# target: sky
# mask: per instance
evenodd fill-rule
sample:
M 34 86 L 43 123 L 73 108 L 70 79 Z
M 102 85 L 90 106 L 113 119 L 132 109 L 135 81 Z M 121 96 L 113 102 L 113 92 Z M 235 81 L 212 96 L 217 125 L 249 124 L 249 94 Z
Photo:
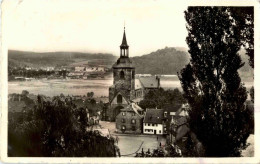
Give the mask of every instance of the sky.
M 187 47 L 185 40 L 187 33 L 184 16 L 184 12 L 188 7 L 183 3 L 178 5 L 175 1 L 149 0 L 143 1 L 139 0 L 54 0 L 9 0 L 3 2 L 3 21 L 3 37 L 8 49 L 43 52 L 46 51 L 76 51 L 80 52 L 111 53 L 119 57 L 119 47 L 122 41 L 124 26 L 125 25 L 127 41 L 130 47 L 129 50 L 130 56 L 137 56 L 142 55 L 167 47 Z

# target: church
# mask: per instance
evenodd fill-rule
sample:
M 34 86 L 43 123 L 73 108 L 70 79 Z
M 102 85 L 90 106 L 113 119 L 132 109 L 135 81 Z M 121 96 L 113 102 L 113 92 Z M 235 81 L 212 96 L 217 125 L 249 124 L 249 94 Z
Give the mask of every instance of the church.
M 109 108 L 107 111 L 106 116 L 107 116 L 106 120 L 111 121 L 115 121 L 116 116 L 119 114 L 121 109 L 125 108 L 133 102 L 137 104 L 142 100 L 145 94 L 146 93 L 151 89 L 158 89 L 160 86 L 160 81 L 158 77 L 154 78 L 155 77 L 141 78 L 136 79 L 135 70 L 135 68 L 130 58 L 129 57 L 129 46 L 128 46 L 126 37 L 125 28 L 124 29 L 124 30 L 122 42 L 120 46 L 120 56 L 116 62 L 112 67 L 113 73 L 113 85 L 109 87 Z
M 107 115 L 108 113 L 108 119 L 111 121 L 115 121 L 115 118 L 122 108 L 127 107 L 127 106 L 133 98 L 134 100 L 135 92 L 135 68 L 130 58 L 129 57 L 129 47 L 127 43 L 125 31 L 125 28 L 124 31 L 122 43 L 120 46 L 120 56 L 116 62 L 112 67 L 113 73 L 113 84 L 109 89 L 109 98 L 110 106 Z

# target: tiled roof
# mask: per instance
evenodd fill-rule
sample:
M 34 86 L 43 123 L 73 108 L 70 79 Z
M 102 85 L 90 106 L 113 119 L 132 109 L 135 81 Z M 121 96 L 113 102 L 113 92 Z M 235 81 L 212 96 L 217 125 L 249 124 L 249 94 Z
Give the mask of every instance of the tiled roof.
M 144 123 L 151 123 L 162 124 L 162 120 L 164 117 L 163 118 L 164 111 L 161 109 L 147 109 L 144 120 Z
M 144 88 L 159 88 L 160 86 L 159 82 L 158 84 L 158 80 L 155 76 L 152 76 L 148 77 L 139 77 L 139 79 Z
M 174 103 L 176 104 L 169 104 L 165 105 L 163 109 L 167 111 L 168 113 L 173 112 L 177 112 L 182 106 L 182 104 Z
M 143 88 L 142 87 L 142 85 L 139 79 L 137 77 L 135 80 L 135 90 Z
M 143 109 L 137 105 L 133 103 L 132 103 L 126 107 L 120 110 L 123 111 L 134 112 L 141 117 L 144 117 L 138 113 L 141 111 L 143 111 Z

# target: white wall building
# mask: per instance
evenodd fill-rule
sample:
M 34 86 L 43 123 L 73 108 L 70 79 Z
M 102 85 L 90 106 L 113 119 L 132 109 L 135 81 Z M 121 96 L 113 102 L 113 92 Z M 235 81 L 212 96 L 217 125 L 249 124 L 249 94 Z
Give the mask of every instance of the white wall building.
M 147 110 L 144 117 L 143 126 L 143 133 L 146 134 L 155 134 L 160 135 L 164 134 L 164 132 L 166 127 L 164 119 L 164 111 L 161 109 L 147 109 Z

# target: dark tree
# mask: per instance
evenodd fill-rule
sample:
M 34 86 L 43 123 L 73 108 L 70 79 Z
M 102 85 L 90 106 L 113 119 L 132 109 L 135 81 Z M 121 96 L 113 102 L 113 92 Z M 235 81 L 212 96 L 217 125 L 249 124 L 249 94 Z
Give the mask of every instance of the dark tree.
M 157 90 L 151 90 L 145 95 L 144 100 L 140 101 L 140 102 L 139 106 L 143 108 L 143 109 L 150 108 L 164 108 L 166 104 L 167 105 L 172 104 L 172 105 L 176 104 L 180 104 L 185 103 L 185 101 L 181 92 L 177 88 L 173 90 L 165 90 L 162 88 L 161 88 Z
M 242 83 L 237 70 L 243 66 L 238 52 L 243 45 L 245 40 L 242 36 L 241 23 L 239 23 L 232 12 L 241 8 L 219 7 L 190 7 L 185 12 L 185 16 L 187 23 L 188 36 L 186 39 L 191 57 L 190 63 L 182 70 L 179 76 L 185 97 L 190 105 L 189 120 L 190 130 L 195 133 L 198 139 L 203 145 L 205 149 L 205 156 L 215 156 L 219 157 L 232 156 L 240 156 L 240 150 L 246 147 L 246 141 L 250 133 L 248 125 L 248 115 L 244 103 L 247 98 L 247 94 L 246 89 Z
M 249 57 L 249 64 L 253 69 L 254 67 L 254 12 L 253 7 L 241 7 L 237 8 L 233 7 L 234 8 L 229 8 L 230 12 L 230 13 L 235 21 L 236 21 L 237 26 L 239 26 L 238 29 L 240 32 L 241 40 L 243 48 L 245 48 L 246 52 L 246 53 Z
M 15 157 L 115 157 L 115 150 L 114 139 L 112 138 L 103 137 L 100 133 L 93 131 L 86 131 L 87 121 L 87 114 L 85 108 L 78 108 L 70 100 L 62 101 L 59 96 L 54 97 L 52 101 L 45 101 L 43 96 L 38 96 L 38 101 L 33 111 L 28 110 L 20 115 L 22 121 L 18 122 L 9 115 L 8 132 L 8 156 Z
M 252 86 L 250 90 L 250 94 L 251 100 L 254 104 L 254 87 Z

